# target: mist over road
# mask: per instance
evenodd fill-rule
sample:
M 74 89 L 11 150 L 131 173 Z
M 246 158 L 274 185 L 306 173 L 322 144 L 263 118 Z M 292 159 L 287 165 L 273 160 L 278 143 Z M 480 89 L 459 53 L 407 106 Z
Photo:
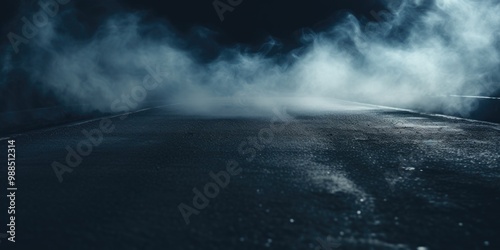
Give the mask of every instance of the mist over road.
M 181 115 L 172 107 L 157 108 L 131 114 L 123 120 L 118 116 L 110 119 L 115 130 L 104 134 L 102 142 L 71 172 L 63 174 L 63 182 L 59 183 L 52 167 L 54 161 L 65 164 L 66 146 L 74 147 L 85 138 L 81 131 L 99 128 L 101 120 L 15 135 L 17 151 L 17 247 L 61 249 L 156 249 L 162 246 L 174 249 L 325 249 L 329 246 L 342 249 L 416 249 L 421 246 L 430 249 L 498 249 L 500 194 L 500 129 L 498 125 L 414 113 L 351 103 L 338 103 L 328 110 L 312 113 L 288 108 L 268 117 L 226 118 Z M 193 188 L 203 191 L 206 184 L 214 181 L 210 174 L 225 171 L 229 161 L 237 162 L 241 172 L 231 176 L 224 188 L 220 187 L 215 198 L 207 198 L 209 205 L 197 210 L 193 205 Z M 183 203 L 199 212 L 190 216 L 188 225 L 178 207 Z

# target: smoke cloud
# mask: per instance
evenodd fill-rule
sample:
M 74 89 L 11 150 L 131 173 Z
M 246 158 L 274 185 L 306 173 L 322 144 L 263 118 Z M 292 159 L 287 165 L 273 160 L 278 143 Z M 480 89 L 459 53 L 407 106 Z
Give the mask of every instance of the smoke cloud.
M 159 86 L 148 92 L 143 105 L 133 106 L 138 108 L 153 100 L 165 103 L 182 103 L 183 111 L 217 113 L 216 102 L 225 101 L 230 105 L 254 107 L 258 109 L 285 103 L 307 106 L 313 100 L 330 100 L 336 98 L 427 110 L 438 110 L 445 113 L 466 113 L 474 109 L 474 100 L 456 98 L 443 103 L 436 101 L 436 96 L 451 95 L 489 96 L 499 90 L 499 56 L 500 2 L 491 0 L 409 0 L 387 2 L 388 11 L 376 13 L 378 22 L 370 22 L 347 14 L 343 21 L 322 32 L 304 32 L 301 48 L 278 54 L 267 53 L 280 43 L 271 39 L 260 52 L 251 52 L 245 47 L 221 48 L 217 58 L 209 61 L 200 59 L 197 46 L 185 43 L 167 24 L 147 22 L 140 13 L 123 13 L 110 16 L 90 35 L 74 35 L 79 27 L 70 7 L 54 17 L 26 44 L 21 45 L 17 54 L 10 46 L 2 53 L 1 86 L 23 83 L 26 88 L 40 96 L 54 98 L 57 105 L 72 106 L 77 113 L 95 110 L 114 113 L 113 103 L 132 93 L 134 88 L 143 85 L 147 74 L 158 80 Z M 28 108 L 34 99 L 19 95 L 6 98 L 10 110 L 20 109 L 12 103 L 22 103 L 23 108 Z M 200 28 L 198 35 L 210 41 L 210 30 Z

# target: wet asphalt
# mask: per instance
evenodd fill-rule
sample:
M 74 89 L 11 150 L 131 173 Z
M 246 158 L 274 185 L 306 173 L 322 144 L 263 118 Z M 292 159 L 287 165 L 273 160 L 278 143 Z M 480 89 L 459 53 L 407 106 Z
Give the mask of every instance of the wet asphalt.
M 280 108 L 267 116 L 236 117 L 232 116 L 220 117 L 182 114 L 169 107 L 150 109 L 128 115 L 18 134 L 9 139 L 16 139 L 16 245 L 1 238 L 0 248 L 25 249 L 417 249 L 500 249 L 500 126 L 491 124 L 364 105 L 344 103 L 337 108 L 314 113 Z M 7 224 L 7 199 L 1 198 L 1 224 Z M 6 168 L 1 168 L 2 186 L 6 187 Z M 73 149 L 80 157 L 66 159 Z M 93 132 L 94 142 L 85 135 Z M 7 140 L 2 140 L 2 148 L 6 148 Z

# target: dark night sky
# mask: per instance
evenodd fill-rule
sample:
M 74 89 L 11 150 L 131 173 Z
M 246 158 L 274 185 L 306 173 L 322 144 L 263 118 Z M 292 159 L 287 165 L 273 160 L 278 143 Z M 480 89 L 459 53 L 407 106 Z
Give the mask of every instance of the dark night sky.
M 231 12 L 224 13 L 225 20 L 221 22 L 210 0 L 182 1 L 135 0 L 91 1 L 73 0 L 69 3 L 75 7 L 78 19 L 88 30 L 93 30 L 100 25 L 109 15 L 124 12 L 140 12 L 146 14 L 146 19 L 151 21 L 164 20 L 168 22 L 182 35 L 189 37 L 195 27 L 205 27 L 216 32 L 217 44 L 230 45 L 234 43 L 240 43 L 250 45 L 258 45 L 269 37 L 273 37 L 285 43 L 294 42 L 299 35 L 301 29 L 308 28 L 315 30 L 322 30 L 347 12 L 352 13 L 361 18 L 374 19 L 370 14 L 371 10 L 379 10 L 384 7 L 376 0 L 344 0 L 340 1 L 324 0 L 297 1 L 275 0 L 245 0 Z M 8 42 L 5 35 L 10 31 L 16 31 L 23 25 L 20 21 L 22 16 L 28 16 L 37 9 L 37 1 L 31 0 L 27 1 L 11 1 L 4 3 L 0 14 L 4 36 L 3 42 Z
M 196 25 L 205 26 L 226 34 L 235 41 L 244 43 L 253 42 L 269 35 L 281 39 L 289 38 L 296 31 L 302 28 L 317 26 L 335 16 L 339 11 L 346 10 L 361 15 L 367 15 L 369 11 L 378 7 L 373 0 L 367 1 L 360 0 L 342 1 L 321 0 L 303 1 L 269 0 L 246 0 L 233 11 L 224 13 L 225 19 L 222 23 L 216 13 L 210 0 L 198 1 L 183 1 L 163 3 L 159 1 L 149 0 L 140 2 L 128 0 L 124 2 L 126 6 L 135 9 L 147 10 L 157 16 L 165 18 L 172 22 L 179 30 L 186 31 Z

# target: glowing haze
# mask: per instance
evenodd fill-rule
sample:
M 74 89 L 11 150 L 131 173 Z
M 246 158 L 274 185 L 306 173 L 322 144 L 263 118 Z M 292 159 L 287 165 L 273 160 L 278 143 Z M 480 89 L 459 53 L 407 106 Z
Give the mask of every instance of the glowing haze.
M 149 71 L 154 70 L 153 78 L 160 80 L 160 86 L 147 91 L 147 100 L 160 99 L 167 103 L 183 102 L 190 111 L 211 111 L 210 99 L 233 100 L 237 104 L 244 100 L 245 105 L 272 106 L 284 101 L 305 102 L 303 98 L 343 99 L 441 111 L 447 113 L 460 112 L 465 113 L 474 108 L 473 99 L 457 99 L 444 105 L 433 100 L 433 95 L 458 95 L 487 96 L 499 90 L 499 61 L 500 2 L 490 0 L 450 0 L 420 1 L 414 0 L 396 4 L 386 3 L 390 11 L 377 14 L 384 20 L 369 22 L 347 15 L 342 22 L 320 33 L 303 33 L 303 47 L 277 56 L 251 52 L 242 47 L 224 48 L 216 60 L 205 62 L 191 52 L 196 48 L 186 48 L 181 40 L 167 26 L 160 23 L 146 23 L 139 14 L 120 14 L 109 17 L 90 38 L 79 38 L 66 31 L 65 24 L 76 22 L 70 13 L 62 13 L 56 17 L 33 38 L 28 45 L 20 47 L 21 53 L 15 54 L 12 48 L 6 49 L 2 59 L 2 84 L 6 84 L 11 72 L 22 72 L 30 83 L 37 86 L 36 90 L 54 95 L 62 105 L 82 104 L 85 110 L 114 111 L 113 104 L 142 84 Z M 148 34 L 153 29 L 155 35 Z

